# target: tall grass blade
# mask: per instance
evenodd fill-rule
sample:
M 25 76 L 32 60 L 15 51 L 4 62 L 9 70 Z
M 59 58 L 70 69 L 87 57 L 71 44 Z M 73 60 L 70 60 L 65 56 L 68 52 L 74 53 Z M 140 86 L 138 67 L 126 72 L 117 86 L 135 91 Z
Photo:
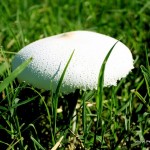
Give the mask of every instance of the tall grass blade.
M 102 106 L 103 102 L 103 96 L 102 98 L 103 92 L 104 78 L 104 74 L 105 66 L 110 55 L 113 49 L 117 43 L 117 41 L 109 51 L 104 60 L 101 67 L 98 80 L 97 93 L 96 100 L 96 104 L 98 112 L 98 118 L 100 118 L 103 108 L 103 104 Z
M 74 53 L 74 51 L 73 51 L 64 69 L 61 76 L 57 86 L 56 91 L 52 100 L 53 105 L 53 109 L 51 110 L 53 110 L 54 122 L 54 136 L 56 132 L 56 126 L 57 112 L 58 101 L 59 95 L 60 90 L 61 86 L 62 83 L 67 69 L 72 58 Z
M 61 85 L 65 75 L 67 69 L 72 58 L 73 57 L 74 51 L 73 51 L 64 69 L 59 81 L 57 86 L 55 94 L 58 95 L 60 90 Z
M 94 139 L 94 143 L 93 143 L 95 146 L 97 132 L 99 125 L 102 127 L 102 119 L 101 119 L 103 107 L 103 94 L 104 78 L 104 73 L 106 64 L 109 57 L 113 49 L 117 43 L 118 41 L 112 46 L 112 47 L 109 51 L 104 60 L 101 67 L 99 74 L 98 81 L 97 92 L 96 99 L 97 115 L 97 119 L 96 130 Z M 100 134 L 102 134 L 103 131 L 102 130 Z M 103 142 L 103 139 L 102 140 Z

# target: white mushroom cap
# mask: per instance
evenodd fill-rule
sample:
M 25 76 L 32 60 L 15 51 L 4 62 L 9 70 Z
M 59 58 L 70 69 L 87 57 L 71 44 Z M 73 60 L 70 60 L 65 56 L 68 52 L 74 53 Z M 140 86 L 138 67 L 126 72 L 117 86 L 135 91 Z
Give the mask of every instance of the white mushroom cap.
M 13 70 L 23 62 L 28 59 L 32 57 L 33 59 L 26 69 L 18 76 L 18 81 L 24 81 L 38 88 L 55 91 L 63 71 L 73 51 L 74 53 L 70 63 L 65 74 L 60 91 L 67 94 L 76 90 L 76 89 L 89 90 L 97 89 L 98 79 L 100 69 L 104 59 L 108 52 L 117 41 L 117 40 L 108 36 L 93 32 L 87 31 L 73 31 L 45 38 L 34 42 L 26 46 L 19 51 L 15 57 L 12 62 L 12 68 Z M 122 43 L 118 42 L 114 48 L 107 62 L 104 74 L 104 86 L 116 85 L 117 81 L 126 76 L 133 68 L 133 60 L 132 55 L 129 49 Z

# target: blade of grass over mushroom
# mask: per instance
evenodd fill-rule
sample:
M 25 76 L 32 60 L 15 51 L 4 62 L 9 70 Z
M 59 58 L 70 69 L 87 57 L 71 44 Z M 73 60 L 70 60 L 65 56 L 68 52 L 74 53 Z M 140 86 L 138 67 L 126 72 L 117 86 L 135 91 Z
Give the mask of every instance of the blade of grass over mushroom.
M 101 114 L 102 110 L 102 96 L 103 92 L 104 78 L 104 74 L 105 66 L 110 55 L 113 49 L 117 43 L 117 41 L 109 51 L 104 60 L 101 67 L 98 80 L 97 95 L 96 100 L 96 104 L 98 112 Z
M 97 120 L 96 131 L 94 139 L 94 143 L 93 143 L 95 146 L 97 132 L 99 124 L 101 127 L 102 123 L 101 116 L 103 108 L 103 94 L 104 78 L 104 73 L 106 64 L 109 57 L 113 49 L 117 43 L 118 41 L 112 46 L 112 47 L 107 54 L 102 64 L 99 74 L 98 83 L 97 92 L 96 99 L 97 115 Z
M 15 78 L 27 67 L 32 60 L 32 58 L 29 59 L 24 62 L 13 71 L 9 76 L 9 77 L 6 78 L 0 85 L 0 92 L 2 92 Z
M 74 53 L 74 51 L 73 51 L 64 69 L 59 81 L 56 89 L 56 92 L 55 92 L 57 96 L 59 94 L 60 88 L 65 75 L 67 69 L 72 58 Z
M 64 69 L 61 76 L 57 86 L 56 91 L 52 99 L 53 106 L 52 111 L 54 118 L 54 136 L 56 132 L 56 126 L 57 112 L 58 101 L 60 89 L 65 75 L 66 71 L 73 56 L 74 52 L 75 51 L 73 51 Z

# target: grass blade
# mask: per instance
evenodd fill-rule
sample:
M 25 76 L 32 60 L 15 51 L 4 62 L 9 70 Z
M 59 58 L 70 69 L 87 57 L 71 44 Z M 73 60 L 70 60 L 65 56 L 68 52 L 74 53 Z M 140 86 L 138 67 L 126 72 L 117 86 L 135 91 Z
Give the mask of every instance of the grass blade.
M 112 47 L 109 51 L 104 60 L 101 67 L 99 74 L 98 83 L 97 92 L 96 99 L 97 115 L 97 119 L 96 130 L 94 139 L 94 143 L 93 143 L 95 146 L 97 132 L 99 125 L 102 127 L 102 121 L 101 117 L 103 108 L 103 93 L 104 77 L 104 73 L 106 64 L 109 57 L 113 49 L 117 43 L 118 41 L 112 46 Z M 99 134 L 102 134 L 102 130 L 101 133 Z
M 55 94 L 58 95 L 60 90 L 61 85 L 65 75 L 67 69 L 72 58 L 73 57 L 74 51 L 73 51 L 64 69 L 59 81 L 57 86 Z
M 38 148 L 42 150 L 45 150 L 45 148 L 43 148 L 43 146 L 32 136 L 30 137 L 31 139 Z
M 148 69 L 147 69 L 143 66 L 141 66 L 141 69 L 146 83 L 147 91 L 150 98 L 150 73 Z
M 6 78 L 0 85 L 0 92 L 2 92 L 15 78 L 27 67 L 30 62 L 31 62 L 32 58 L 29 59 L 24 62 L 13 71 L 9 76 L 9 77 Z
M 101 67 L 98 80 L 97 95 L 96 100 L 96 104 L 98 112 L 101 114 L 102 110 L 102 96 L 103 92 L 104 78 L 104 74 L 105 66 L 110 55 L 113 49 L 117 43 L 117 41 L 109 51 L 104 60 Z
M 54 131 L 54 136 L 56 132 L 56 125 L 57 113 L 58 99 L 61 86 L 63 80 L 67 69 L 72 58 L 74 53 L 74 51 L 73 51 L 64 69 L 59 81 L 57 86 L 56 91 L 52 100 L 53 106 L 52 111 L 54 118 L 54 129 L 53 127 Z

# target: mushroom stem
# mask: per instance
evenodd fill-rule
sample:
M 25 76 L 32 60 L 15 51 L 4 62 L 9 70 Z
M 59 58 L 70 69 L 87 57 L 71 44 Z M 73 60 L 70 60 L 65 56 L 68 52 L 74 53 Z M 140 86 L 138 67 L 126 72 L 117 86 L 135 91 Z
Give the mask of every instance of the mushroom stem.
M 76 90 L 75 93 L 73 93 L 66 95 L 65 95 L 64 99 L 65 97 L 65 102 L 67 102 L 67 107 L 68 105 L 67 110 L 63 110 L 63 116 L 65 121 L 63 122 L 68 126 L 69 125 L 74 113 L 77 103 L 79 95 L 79 90 Z

